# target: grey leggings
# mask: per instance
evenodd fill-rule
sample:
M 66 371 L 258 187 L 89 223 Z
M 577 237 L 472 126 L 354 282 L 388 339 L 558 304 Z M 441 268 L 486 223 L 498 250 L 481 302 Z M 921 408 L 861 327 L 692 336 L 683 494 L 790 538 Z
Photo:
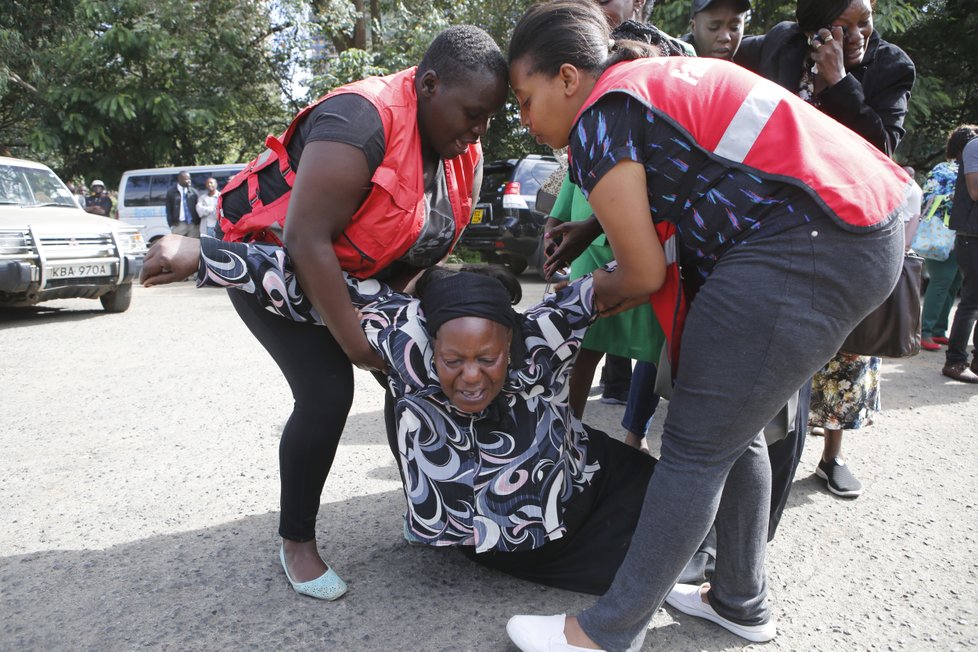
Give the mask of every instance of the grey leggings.
M 679 371 L 664 426 L 660 461 L 650 482 L 632 544 L 608 592 L 579 616 L 581 626 L 593 640 L 609 651 L 637 649 L 644 639 L 647 625 L 715 520 L 718 531 L 716 569 L 709 596 L 711 605 L 721 616 L 748 626 L 768 622 L 765 562 L 771 477 L 766 448 L 758 434 L 793 393 L 833 356 L 850 330 L 889 294 L 897 280 L 903 253 L 902 225 L 897 219 L 879 231 L 859 235 L 842 230 L 825 217 L 808 224 L 762 238 L 749 239 L 726 252 L 695 298 L 684 329 Z

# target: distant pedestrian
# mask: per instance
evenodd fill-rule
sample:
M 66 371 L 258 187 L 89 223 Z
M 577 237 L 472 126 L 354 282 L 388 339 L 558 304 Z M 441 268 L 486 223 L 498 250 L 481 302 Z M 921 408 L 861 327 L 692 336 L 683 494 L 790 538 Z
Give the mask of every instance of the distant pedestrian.
M 921 349 L 928 351 L 940 351 L 949 341 L 947 337 L 950 313 L 963 280 L 963 276 L 957 262 L 957 255 L 952 246 L 945 261 L 926 257 L 924 262 L 929 280 L 924 297 L 921 324 Z M 948 221 L 959 168 L 957 161 L 952 158 L 937 164 L 929 173 L 923 189 L 923 198 L 925 205 L 922 212 L 932 220 L 937 220 L 946 225 Z
M 951 327 L 943 374 L 961 382 L 978 383 L 978 358 L 974 355 L 978 346 L 978 335 L 975 331 L 975 323 L 978 316 L 978 125 L 961 125 L 950 135 L 947 147 L 948 158 L 952 158 L 958 162 L 958 170 L 948 226 L 956 232 L 955 247 L 959 267 L 963 276 L 961 296 Z M 972 359 L 969 367 L 967 347 L 970 338 L 973 344 Z
M 178 174 L 176 185 L 167 192 L 165 201 L 167 221 L 172 233 L 197 238 L 200 234 L 200 218 L 197 212 L 197 205 L 198 197 L 196 192 L 191 186 L 191 180 L 189 172 L 183 171 Z
M 74 198 L 79 207 L 83 209 L 85 208 L 87 191 L 85 187 L 83 182 L 78 182 L 75 186 L 73 190 Z
M 105 185 L 103 181 L 96 179 L 91 182 L 91 194 L 86 197 L 84 203 L 84 209 L 89 213 L 104 216 L 108 216 L 112 208 L 112 201 L 105 191 Z
M 214 237 L 217 220 L 217 205 L 220 194 L 218 190 L 216 178 L 211 177 L 205 181 L 206 192 L 198 197 L 197 204 L 197 212 L 200 219 L 200 234 Z
M 79 188 L 80 185 L 71 180 L 66 181 L 66 185 L 73 199 L 80 208 L 84 209 L 85 205 L 85 197 L 83 192 Z

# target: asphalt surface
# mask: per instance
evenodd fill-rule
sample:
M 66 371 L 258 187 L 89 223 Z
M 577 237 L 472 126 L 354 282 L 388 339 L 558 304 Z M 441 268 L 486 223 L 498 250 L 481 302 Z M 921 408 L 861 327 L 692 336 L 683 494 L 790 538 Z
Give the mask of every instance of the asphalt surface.
M 541 587 L 478 568 L 452 550 L 409 547 L 401 537 L 403 495 L 384 434 L 381 391 L 371 376 L 358 371 L 355 406 L 322 498 L 318 531 L 321 552 L 351 587 L 347 595 L 333 604 L 298 596 L 289 587 L 278 563 L 278 436 L 291 408 L 289 389 L 269 357 L 244 328 L 221 290 L 197 290 L 189 283 L 136 290 L 128 313 L 105 315 L 96 301 L 62 299 L 30 309 L 0 311 L 0 407 L 0 650 L 125 650 L 298 649 L 370 651 L 511 650 L 504 625 L 512 613 L 573 613 L 593 601 L 589 596 Z M 978 473 L 978 388 L 941 377 L 942 355 L 925 352 L 914 358 L 883 363 L 883 413 L 873 427 L 846 435 L 845 450 L 866 491 L 857 501 L 834 498 L 813 474 L 822 440 L 810 438 L 778 536 L 769 549 L 768 573 L 779 636 L 768 645 L 752 645 L 713 625 L 665 608 L 656 614 L 644 648 L 650 650 L 978 650 Z M 601 405 L 594 393 L 584 420 L 619 437 L 622 407 Z M 540 298 L 544 285 L 524 275 L 526 302 Z M 661 404 L 650 439 L 654 449 L 667 403 Z

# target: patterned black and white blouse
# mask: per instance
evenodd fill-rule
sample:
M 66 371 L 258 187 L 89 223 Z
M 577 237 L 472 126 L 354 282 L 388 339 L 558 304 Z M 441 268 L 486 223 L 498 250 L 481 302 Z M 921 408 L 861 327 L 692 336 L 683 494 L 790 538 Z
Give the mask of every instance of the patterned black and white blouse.
M 433 352 L 418 299 L 394 291 L 379 281 L 346 278 L 354 306 L 360 308 L 362 325 L 370 343 L 390 366 L 388 381 L 395 403 L 398 448 L 410 530 L 429 545 L 470 545 L 478 551 L 530 551 L 565 535 L 564 506 L 591 481 L 599 466 L 587 461 L 588 437 L 580 421 L 573 416 L 568 404 L 568 381 L 573 361 L 589 324 L 596 318 L 590 274 L 526 311 L 521 328 L 526 350 L 525 359 L 512 361 L 500 396 L 480 414 L 463 413 L 452 406 L 440 387 L 433 363 Z M 285 249 L 268 245 L 229 243 L 206 237 L 201 239 L 202 251 L 197 285 L 232 287 L 255 295 L 266 309 L 296 321 L 321 323 L 321 319 L 300 289 Z

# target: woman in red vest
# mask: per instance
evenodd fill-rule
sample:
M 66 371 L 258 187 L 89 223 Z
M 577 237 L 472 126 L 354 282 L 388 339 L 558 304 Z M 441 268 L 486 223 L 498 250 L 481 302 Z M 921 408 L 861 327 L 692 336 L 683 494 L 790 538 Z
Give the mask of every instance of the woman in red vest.
M 897 279 L 903 252 L 901 206 L 909 178 L 878 150 L 781 87 L 727 61 L 712 59 L 640 58 L 651 55 L 640 43 L 611 42 L 603 16 L 587 3 L 561 0 L 531 7 L 514 30 L 509 52 L 511 85 L 520 104 L 523 123 L 537 140 L 554 148 L 569 145 L 571 179 L 585 190 L 618 260 L 618 271 L 594 281 L 598 303 L 610 314 L 650 296 L 668 339 L 675 384 L 663 430 L 661 457 L 649 486 L 631 547 L 608 593 L 578 616 L 515 616 L 506 628 L 521 650 L 635 649 L 662 600 L 686 613 L 712 621 L 751 641 L 769 641 L 777 632 L 768 604 L 764 564 L 770 494 L 770 469 L 762 429 L 794 393 L 835 353 L 850 330 L 889 294 Z M 716 571 L 711 585 L 673 585 L 715 519 L 717 531 Z M 683 321 L 684 298 L 692 302 Z
M 345 593 L 346 585 L 322 559 L 316 544 L 316 522 L 320 496 L 353 400 L 352 363 L 364 369 L 383 369 L 383 361 L 369 346 L 349 298 L 342 270 L 362 278 L 379 277 L 397 287 L 446 256 L 466 225 L 481 182 L 481 150 L 479 143 L 491 116 L 500 110 L 507 95 L 505 58 L 489 34 L 473 26 L 455 26 L 435 37 L 418 66 L 386 77 L 371 78 L 342 87 L 301 112 L 281 138 L 266 140 L 269 149 L 228 184 L 219 207 L 220 225 L 226 240 L 277 242 L 284 223 L 283 242 L 306 300 L 292 320 L 267 312 L 252 295 L 230 291 L 229 296 L 240 317 L 279 366 L 288 381 L 296 403 L 283 432 L 280 447 L 281 496 L 280 561 L 295 591 L 320 599 L 334 599 Z M 150 250 L 141 273 L 145 286 L 181 280 L 170 261 L 188 253 L 196 259 L 199 241 L 167 237 Z M 313 323 L 317 319 L 326 323 L 329 333 Z M 281 294 L 294 293 L 295 288 L 281 287 Z

